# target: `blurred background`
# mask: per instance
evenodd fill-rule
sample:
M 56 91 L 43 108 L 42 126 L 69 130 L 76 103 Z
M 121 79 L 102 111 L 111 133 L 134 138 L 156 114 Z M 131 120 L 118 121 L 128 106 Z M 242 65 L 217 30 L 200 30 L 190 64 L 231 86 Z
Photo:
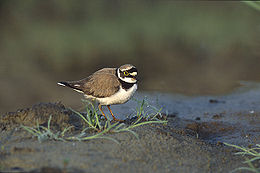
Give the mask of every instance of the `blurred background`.
M 66 0 L 62 1 L 48 0 L 41 1 L 29 0 L 25 1 L 1 0 L 0 7 L 0 113 L 17 110 L 19 108 L 28 107 L 39 102 L 49 102 L 62 101 L 65 105 L 76 109 L 82 106 L 81 95 L 69 89 L 57 86 L 57 81 L 76 80 L 86 77 L 98 69 L 105 67 L 117 67 L 126 63 L 134 64 L 138 69 L 141 80 L 139 84 L 139 91 L 150 91 L 182 94 L 187 95 L 211 95 L 226 94 L 239 86 L 239 81 L 244 80 L 260 81 L 260 12 L 243 2 L 205 2 L 143 1 L 88 1 L 82 0 L 70 1 Z

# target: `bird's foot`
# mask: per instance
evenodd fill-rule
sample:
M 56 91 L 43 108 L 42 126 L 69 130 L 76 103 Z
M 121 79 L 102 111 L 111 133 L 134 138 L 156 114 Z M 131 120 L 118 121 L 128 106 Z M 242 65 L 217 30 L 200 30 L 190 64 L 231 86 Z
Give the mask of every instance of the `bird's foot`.
M 118 118 L 113 117 L 112 123 L 113 122 L 124 122 L 124 120 L 116 119 Z

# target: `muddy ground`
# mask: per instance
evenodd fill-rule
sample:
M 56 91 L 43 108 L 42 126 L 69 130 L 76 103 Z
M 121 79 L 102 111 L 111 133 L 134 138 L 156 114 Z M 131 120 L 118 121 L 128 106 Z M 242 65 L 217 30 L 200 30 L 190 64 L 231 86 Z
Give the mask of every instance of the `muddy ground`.
M 50 115 L 52 115 L 51 127 L 55 130 L 62 130 L 66 127 L 73 125 L 74 127 L 69 133 L 73 134 L 86 127 L 79 117 L 61 103 L 45 103 L 37 104 L 29 108 L 7 113 L 0 118 L 0 171 L 29 172 L 141 172 L 229 172 L 236 168 L 247 165 L 242 163 L 245 158 L 234 154 L 237 150 L 224 145 L 223 142 L 227 142 L 250 147 L 260 142 L 259 132 L 260 114 L 257 109 L 252 110 L 249 103 L 254 104 L 259 103 L 255 100 L 252 100 L 250 94 L 258 96 L 250 91 L 246 96 L 247 101 L 241 102 L 238 98 L 242 96 L 245 92 L 241 94 L 222 97 L 203 97 L 207 102 L 208 107 L 205 107 L 204 113 L 197 111 L 190 103 L 190 111 L 197 113 L 193 116 L 184 117 L 181 112 L 171 113 L 167 115 L 168 125 L 158 124 L 145 125 L 135 128 L 134 131 L 139 135 L 139 139 L 130 133 L 126 132 L 122 133 L 110 133 L 106 135 L 115 138 L 120 144 L 104 139 L 98 139 L 86 141 L 64 141 L 47 140 L 40 143 L 36 138 L 20 127 L 21 124 L 28 126 L 35 126 L 37 121 L 42 125 L 46 125 Z M 226 108 L 232 102 L 232 98 L 243 105 L 248 104 L 248 110 L 238 105 L 238 107 L 246 110 L 234 111 Z M 212 107 L 219 106 L 226 109 L 226 112 L 219 108 L 220 113 L 216 113 Z M 197 105 L 201 105 L 204 101 L 200 98 L 194 100 Z M 186 102 L 182 102 L 183 106 L 195 98 L 186 99 Z M 126 125 L 135 120 L 127 120 Z M 230 116 L 238 121 L 230 120 Z M 249 123 L 239 123 L 239 120 Z M 179 108 L 176 102 L 176 108 Z M 259 93 L 257 89 L 255 92 Z

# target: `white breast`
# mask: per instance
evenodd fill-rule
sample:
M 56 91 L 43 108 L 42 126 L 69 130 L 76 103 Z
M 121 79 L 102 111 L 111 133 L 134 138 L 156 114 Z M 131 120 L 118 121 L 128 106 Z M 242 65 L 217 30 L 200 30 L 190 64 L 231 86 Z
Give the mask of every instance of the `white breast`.
M 95 98 L 92 96 L 86 95 L 84 96 L 88 99 L 95 99 L 102 105 L 108 105 L 117 104 L 121 104 L 126 102 L 130 99 L 137 89 L 137 84 L 134 84 L 132 87 L 127 90 L 124 90 L 120 85 L 120 88 L 118 92 L 113 95 L 109 97 L 101 98 Z

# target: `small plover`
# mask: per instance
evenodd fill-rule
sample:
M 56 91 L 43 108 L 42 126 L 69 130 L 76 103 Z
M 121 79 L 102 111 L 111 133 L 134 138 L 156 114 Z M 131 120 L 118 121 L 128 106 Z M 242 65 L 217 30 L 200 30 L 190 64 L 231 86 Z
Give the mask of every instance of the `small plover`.
M 103 105 L 107 106 L 112 116 L 114 121 L 122 121 L 114 117 L 109 105 L 118 104 L 122 104 L 128 101 L 133 95 L 137 89 L 137 71 L 136 67 L 130 64 L 126 64 L 116 68 L 104 68 L 97 71 L 88 77 L 81 80 L 75 81 L 58 82 L 58 84 L 62 86 L 66 86 L 71 88 L 78 92 L 83 93 L 86 99 L 95 100 L 99 103 L 98 107 L 102 114 L 105 118 L 107 120 L 106 116 L 102 110 Z

